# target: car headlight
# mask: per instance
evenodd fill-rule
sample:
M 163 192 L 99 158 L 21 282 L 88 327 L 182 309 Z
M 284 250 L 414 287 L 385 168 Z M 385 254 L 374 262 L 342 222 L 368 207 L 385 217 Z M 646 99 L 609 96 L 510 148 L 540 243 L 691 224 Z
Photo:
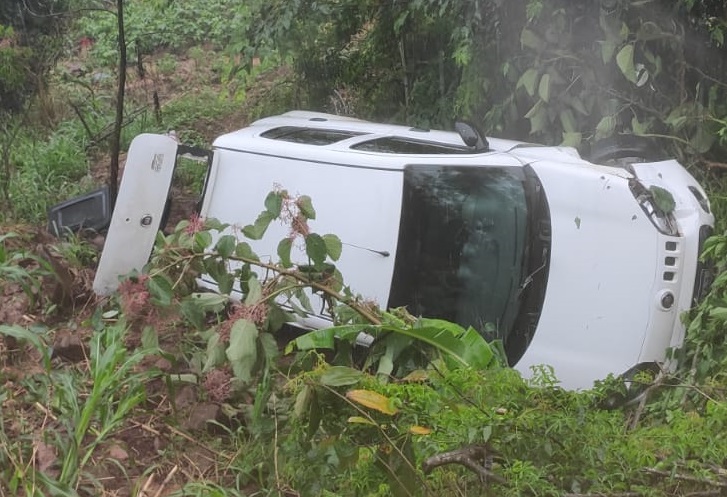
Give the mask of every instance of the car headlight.
M 652 223 L 660 233 L 670 236 L 679 236 L 679 233 L 676 221 L 672 213 L 660 209 L 654 199 L 653 193 L 638 180 L 634 178 L 629 181 L 629 186 L 632 193 L 642 209 Z
M 700 206 L 707 214 L 711 213 L 709 201 L 703 193 L 697 187 L 693 186 L 688 186 L 689 191 L 691 192 L 698 202 Z

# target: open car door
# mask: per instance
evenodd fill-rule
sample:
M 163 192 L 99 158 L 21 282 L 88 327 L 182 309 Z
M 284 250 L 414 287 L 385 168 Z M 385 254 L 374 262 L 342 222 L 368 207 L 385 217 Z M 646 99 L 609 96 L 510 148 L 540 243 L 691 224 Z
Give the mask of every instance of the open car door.
M 170 188 L 178 156 L 205 163 L 208 175 L 212 156 L 211 151 L 183 145 L 167 135 L 141 134 L 131 142 L 121 183 L 94 281 L 93 288 L 98 295 L 109 295 L 118 288 L 120 276 L 141 270 L 149 259 L 157 232 L 164 227 L 168 213 Z
M 132 141 L 129 149 L 122 179 L 106 239 L 93 285 L 94 291 L 100 295 L 108 295 L 118 288 L 120 275 L 127 274 L 134 270 L 141 270 L 148 260 L 163 216 L 175 166 L 178 143 L 171 137 L 153 134 L 141 134 Z

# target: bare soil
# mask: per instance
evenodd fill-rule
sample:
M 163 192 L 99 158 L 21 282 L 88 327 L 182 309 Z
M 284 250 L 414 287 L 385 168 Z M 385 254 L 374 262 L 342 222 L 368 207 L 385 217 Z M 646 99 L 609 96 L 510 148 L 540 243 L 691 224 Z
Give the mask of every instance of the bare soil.
M 146 403 L 123 422 L 123 427 L 106 440 L 95 452 L 87 468 L 89 476 L 83 480 L 90 484 L 91 474 L 96 483 L 91 490 L 78 489 L 82 495 L 162 497 L 180 489 L 183 483 L 211 478 L 218 482 L 225 475 L 219 473 L 220 463 L 229 463 L 229 456 L 224 456 L 207 441 L 224 434 L 215 423 L 228 424 L 238 422 L 225 418 L 220 403 L 209 401 L 205 389 L 190 383 L 168 383 L 160 378 L 147 382 Z M 93 333 L 88 323 L 94 309 L 105 304 L 89 291 L 94 269 L 79 271 L 60 258 L 55 262 L 73 276 L 73 296 L 49 315 L 42 310 L 54 301 L 55 286 L 43 284 L 41 292 L 31 300 L 20 285 L 3 283 L 0 293 L 0 324 L 51 329 L 43 339 L 52 356 L 52 368 L 58 371 L 64 369 L 89 370 L 89 341 Z M 0 391 L 7 393 L 0 414 L 8 440 L 30 438 L 34 441 L 30 462 L 39 470 L 56 477 L 59 471 L 60 461 L 53 445 L 44 435 L 65 433 L 53 406 L 31 401 L 35 396 L 29 390 L 47 388 L 40 379 L 46 375 L 40 351 L 7 336 L 0 335 Z M 189 373 L 189 369 L 180 353 L 179 345 L 183 331 L 177 327 L 173 316 L 161 316 L 157 322 L 161 348 L 171 355 L 163 356 L 149 356 L 141 364 L 141 370 L 151 370 L 171 374 Z M 132 324 L 127 337 L 127 347 L 132 348 L 141 342 L 142 326 Z M 41 231 L 25 229 L 25 241 L 46 237 Z M 8 489 L 0 480 L 0 497 L 11 496 Z M 47 397 L 53 398 L 49 389 Z

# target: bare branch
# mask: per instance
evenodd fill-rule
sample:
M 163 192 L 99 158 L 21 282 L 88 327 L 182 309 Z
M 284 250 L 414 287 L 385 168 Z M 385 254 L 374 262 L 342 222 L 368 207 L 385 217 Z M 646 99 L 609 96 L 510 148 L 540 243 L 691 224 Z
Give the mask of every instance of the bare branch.
M 711 161 L 705 160 L 706 161 L 703 161 L 704 165 L 709 169 L 727 169 L 727 163 Z M 695 360 L 698 356 L 697 353 L 696 355 L 695 353 Z
M 434 468 L 450 464 L 459 464 L 464 466 L 478 475 L 483 483 L 490 481 L 502 484 L 507 483 L 504 478 L 492 472 L 489 468 L 492 463 L 492 455 L 490 450 L 486 444 L 477 444 L 464 447 L 451 451 L 435 455 L 425 460 L 422 464 L 422 469 L 425 474 L 429 474 Z
M 571 493 L 565 494 L 561 497 L 643 497 L 645 494 L 638 492 L 621 492 L 617 493 L 588 493 L 584 494 L 578 493 Z
M 124 99 L 125 93 L 127 54 L 125 38 L 125 32 L 123 12 L 124 4 L 123 0 L 117 0 L 117 16 L 119 53 L 118 68 L 118 81 L 116 105 L 116 114 L 115 123 L 110 152 L 111 157 L 110 172 L 110 176 L 108 181 L 112 205 L 115 204 L 118 188 L 119 157 L 122 126 L 124 118 Z
M 655 468 L 643 468 L 642 471 L 650 474 L 669 478 L 684 481 L 692 482 L 720 488 L 727 488 L 727 482 L 712 480 L 706 478 L 698 477 L 690 475 L 675 473 L 668 471 L 659 470 Z
M 655 389 L 662 385 L 666 377 L 664 370 L 662 368 L 654 380 L 645 390 L 641 395 L 638 407 L 635 410 L 629 423 L 628 430 L 634 430 L 637 426 L 641 416 L 642 415 L 649 397 L 654 389 Z

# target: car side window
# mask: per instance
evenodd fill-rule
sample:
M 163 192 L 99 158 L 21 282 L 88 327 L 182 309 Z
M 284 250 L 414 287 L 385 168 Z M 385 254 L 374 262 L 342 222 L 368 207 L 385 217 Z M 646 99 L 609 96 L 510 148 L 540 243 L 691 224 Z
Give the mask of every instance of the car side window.
M 328 129 L 308 128 L 293 126 L 284 126 L 271 129 L 259 135 L 265 138 L 290 142 L 322 146 L 332 144 L 353 137 L 362 135 L 367 133 L 349 131 Z
M 447 154 L 472 154 L 471 150 L 465 147 L 459 147 L 452 145 L 441 144 L 396 137 L 386 137 L 382 138 L 378 138 L 354 144 L 349 148 L 357 150 L 393 154 L 420 154 L 424 155 Z

